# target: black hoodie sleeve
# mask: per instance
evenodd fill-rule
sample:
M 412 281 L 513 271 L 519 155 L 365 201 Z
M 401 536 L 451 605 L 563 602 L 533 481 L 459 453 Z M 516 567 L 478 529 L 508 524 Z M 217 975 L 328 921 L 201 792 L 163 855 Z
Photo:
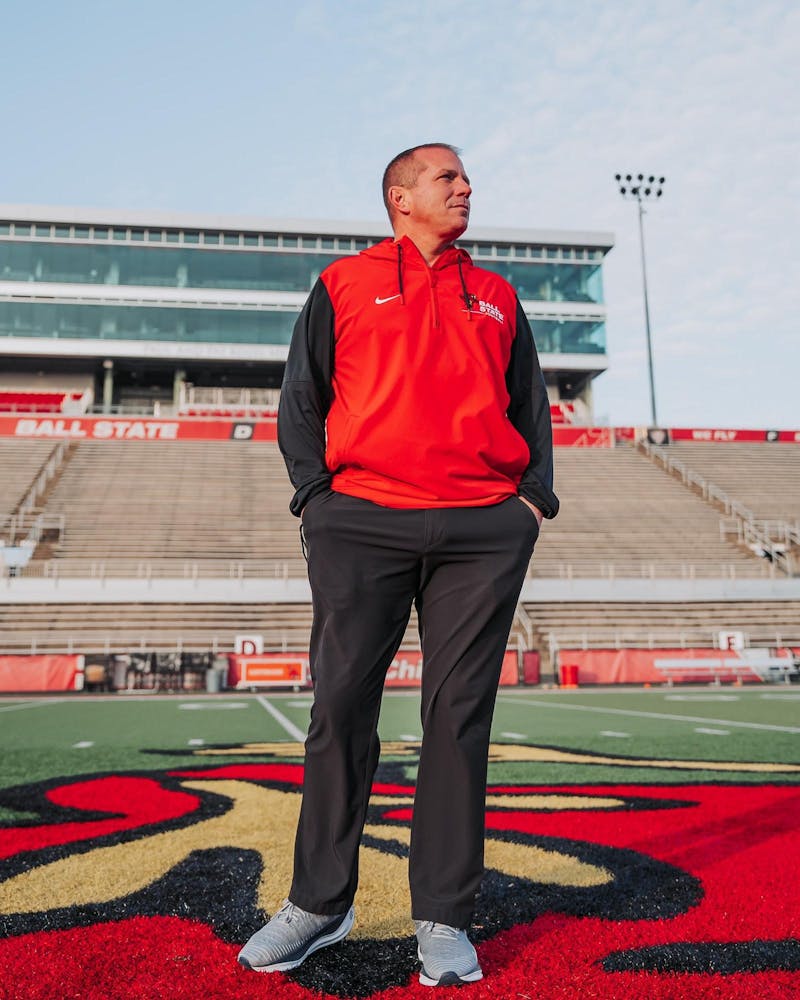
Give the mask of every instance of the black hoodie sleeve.
M 278 441 L 295 493 L 289 505 L 293 514 L 298 517 L 310 498 L 330 488 L 331 475 L 325 460 L 326 443 L 325 422 L 332 399 L 331 384 L 334 354 L 334 311 L 327 289 L 322 281 L 318 279 L 294 327 L 282 384 L 278 415 Z
M 555 517 L 559 508 L 559 502 L 553 490 L 553 455 L 552 432 L 549 401 L 530 326 L 519 301 L 517 301 L 516 331 L 506 376 L 506 383 L 510 398 L 508 416 L 512 424 L 529 445 L 530 461 L 521 478 L 518 489 L 519 494 L 539 508 L 547 519 Z

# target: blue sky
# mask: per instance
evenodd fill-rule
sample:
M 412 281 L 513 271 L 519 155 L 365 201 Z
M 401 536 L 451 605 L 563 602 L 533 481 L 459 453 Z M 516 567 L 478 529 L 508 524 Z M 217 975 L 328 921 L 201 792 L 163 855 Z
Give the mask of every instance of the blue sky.
M 635 204 L 622 200 L 612 176 L 620 170 L 666 175 L 665 195 L 645 219 L 659 419 L 669 425 L 800 427 L 800 239 L 800 70 L 800 4 L 792 0 L 674 0 L 662 5 L 605 0 L 384 2 L 137 0 L 26 3 L 0 0 L 4 140 L 0 164 L 0 202 L 253 214 L 297 218 L 381 219 L 379 178 L 392 154 L 419 141 L 442 140 L 460 145 L 474 187 L 472 224 L 612 231 L 617 244 L 605 264 L 610 370 L 596 381 L 596 414 L 616 424 L 647 424 L 650 415 Z

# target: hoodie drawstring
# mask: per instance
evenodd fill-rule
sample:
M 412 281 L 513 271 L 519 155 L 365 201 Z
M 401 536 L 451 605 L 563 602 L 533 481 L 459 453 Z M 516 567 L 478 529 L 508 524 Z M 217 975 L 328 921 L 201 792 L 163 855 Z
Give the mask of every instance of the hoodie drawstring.
M 398 287 L 401 300 L 401 304 L 405 305 L 404 294 L 402 266 L 403 251 L 402 244 L 398 241 L 397 246 L 398 253 L 397 256 L 398 280 Z
M 470 322 L 472 317 L 471 302 L 470 296 L 468 291 L 463 273 L 461 256 L 459 255 L 457 259 L 457 263 L 458 271 L 468 318 Z

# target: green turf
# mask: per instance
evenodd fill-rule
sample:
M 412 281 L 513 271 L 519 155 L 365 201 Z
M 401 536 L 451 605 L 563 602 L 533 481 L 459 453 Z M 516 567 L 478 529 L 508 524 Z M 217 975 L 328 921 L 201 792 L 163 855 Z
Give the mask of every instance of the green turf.
M 305 732 L 309 719 L 310 694 L 268 693 L 262 696 L 230 694 L 219 697 L 142 697 L 82 695 L 0 702 L 0 788 L 59 777 L 133 770 L 158 770 L 199 763 L 198 746 L 291 740 L 293 731 Z M 529 689 L 501 689 L 494 720 L 493 739 L 498 742 L 549 746 L 607 756 L 668 760 L 800 763 L 800 692 L 793 687 L 759 687 L 755 689 L 699 687 L 676 689 L 580 689 L 576 691 Z M 757 773 L 674 770 L 604 765 L 513 763 L 491 764 L 490 782 L 564 783 L 724 781 L 763 782 L 766 776 Z M 418 692 L 391 691 L 385 696 L 379 729 L 383 741 L 415 739 L 421 735 Z M 765 780 L 800 781 L 800 773 L 784 773 Z M 0 820 L 21 819 L 20 815 L 0 810 Z M 276 720 L 267 705 L 284 717 Z M 405 773 L 413 781 L 413 765 Z

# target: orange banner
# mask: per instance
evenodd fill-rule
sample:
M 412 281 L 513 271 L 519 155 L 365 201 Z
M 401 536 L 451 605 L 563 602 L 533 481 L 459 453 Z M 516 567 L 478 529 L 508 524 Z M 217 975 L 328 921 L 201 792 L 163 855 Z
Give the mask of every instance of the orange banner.
M 299 654 L 264 653 L 257 655 L 243 655 L 229 654 L 228 686 L 241 688 L 265 686 L 284 687 L 306 686 L 308 677 L 308 658 Z
M 698 681 L 715 682 L 759 682 L 763 679 L 753 665 L 734 651 L 703 648 L 693 649 L 626 649 L 563 650 L 559 651 L 559 666 L 560 672 L 571 666 L 577 667 L 577 684 L 602 684 L 685 683 Z
M 83 657 L 78 655 L 2 655 L 0 659 L 0 691 L 24 693 L 74 690 L 82 687 L 83 675 Z

